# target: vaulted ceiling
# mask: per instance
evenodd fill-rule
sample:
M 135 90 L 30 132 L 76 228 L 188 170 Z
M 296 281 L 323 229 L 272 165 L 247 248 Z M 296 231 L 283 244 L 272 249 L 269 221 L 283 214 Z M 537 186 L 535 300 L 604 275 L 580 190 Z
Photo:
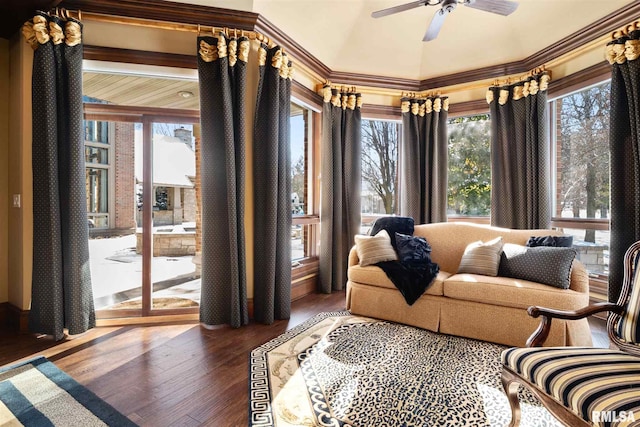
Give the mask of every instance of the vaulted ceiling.
M 461 5 L 448 16 L 437 39 L 430 42 L 421 41 L 426 29 L 438 6 L 421 7 L 378 19 L 371 18 L 371 12 L 409 2 L 404 0 L 177 0 L 180 2 L 250 11 L 262 15 L 331 69 L 337 71 L 422 80 L 469 70 L 520 61 L 595 23 L 600 19 L 635 1 L 623 0 L 519 0 L 520 5 L 512 15 L 505 17 L 465 7 Z

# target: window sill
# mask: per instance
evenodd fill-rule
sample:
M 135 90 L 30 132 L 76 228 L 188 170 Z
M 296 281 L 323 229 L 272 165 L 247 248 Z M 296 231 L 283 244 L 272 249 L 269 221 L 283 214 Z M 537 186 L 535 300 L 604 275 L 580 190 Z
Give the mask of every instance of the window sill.
M 447 216 L 447 222 L 466 222 L 478 224 L 490 224 L 490 216 Z

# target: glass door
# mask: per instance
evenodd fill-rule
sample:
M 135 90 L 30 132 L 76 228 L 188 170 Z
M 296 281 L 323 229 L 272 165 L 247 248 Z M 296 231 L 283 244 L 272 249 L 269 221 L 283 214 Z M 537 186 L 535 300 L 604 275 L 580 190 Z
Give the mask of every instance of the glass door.
M 151 310 L 169 310 L 198 307 L 200 299 L 200 271 L 196 251 L 199 246 L 196 242 L 199 234 L 196 229 L 198 212 L 196 197 L 196 147 L 192 124 L 161 122 L 151 123 L 153 156 L 152 215 L 153 252 L 151 277 L 152 285 Z
M 141 234 L 136 222 L 139 205 L 136 195 L 141 155 L 141 123 L 97 120 L 84 120 L 87 209 L 87 222 L 89 229 L 89 247 L 95 310 L 120 310 L 133 308 L 130 301 L 142 296 L 142 267 Z
M 191 70 L 137 66 L 135 71 L 125 64 L 90 61 L 85 64 L 83 83 L 85 123 L 85 150 L 88 227 L 94 302 L 100 318 L 197 313 L 200 296 L 200 278 L 197 253 L 199 246 L 197 236 L 198 212 L 196 200 L 196 140 L 193 135 L 199 124 L 199 105 L 197 73 Z

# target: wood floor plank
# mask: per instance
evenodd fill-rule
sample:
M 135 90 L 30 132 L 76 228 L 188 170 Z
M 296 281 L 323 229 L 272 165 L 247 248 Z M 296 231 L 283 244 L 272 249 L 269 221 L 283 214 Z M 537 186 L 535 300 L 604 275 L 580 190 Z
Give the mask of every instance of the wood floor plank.
M 345 310 L 345 292 L 336 292 L 332 294 L 314 294 L 293 302 L 291 319 L 267 325 L 253 323 L 238 329 L 225 327 L 209 331 L 196 323 L 114 326 L 96 328 L 79 337 L 58 343 L 30 335 L 20 335 L 7 331 L 0 331 L 0 366 L 42 354 L 51 359 L 55 364 L 141 426 L 246 426 L 248 422 L 248 374 L 249 352 L 253 349 L 320 312 Z M 606 331 L 603 323 L 590 322 L 598 345 L 606 346 Z

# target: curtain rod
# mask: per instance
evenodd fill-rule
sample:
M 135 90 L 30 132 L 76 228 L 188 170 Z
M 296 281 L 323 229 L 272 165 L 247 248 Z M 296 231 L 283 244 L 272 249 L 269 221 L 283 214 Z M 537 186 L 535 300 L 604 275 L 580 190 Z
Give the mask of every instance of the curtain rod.
M 542 74 L 548 74 L 551 78 L 551 71 L 546 69 L 545 65 L 540 66 L 542 67 L 537 67 L 519 76 L 515 77 L 509 77 L 505 79 L 498 79 L 493 82 L 491 86 L 495 87 L 504 86 L 509 86 L 509 85 L 525 81 L 532 77 Z
M 56 8 L 54 13 L 58 14 L 58 9 L 62 15 L 67 14 L 74 13 L 80 21 L 85 20 L 106 23 L 129 25 L 165 30 L 195 33 L 199 35 L 208 32 L 214 35 L 215 32 L 222 32 L 229 36 L 232 34 L 247 37 L 251 40 L 257 40 L 271 47 L 275 46 L 275 42 L 268 37 L 258 32 L 254 31 L 223 27 L 219 27 L 207 26 L 199 24 L 184 24 L 166 21 L 156 21 L 139 18 L 127 17 L 104 14 L 89 12 L 75 11 Z
M 406 92 L 402 91 L 400 94 L 401 98 L 424 99 L 442 97 L 446 97 L 446 95 L 442 95 L 440 89 L 435 91 L 413 92 Z

